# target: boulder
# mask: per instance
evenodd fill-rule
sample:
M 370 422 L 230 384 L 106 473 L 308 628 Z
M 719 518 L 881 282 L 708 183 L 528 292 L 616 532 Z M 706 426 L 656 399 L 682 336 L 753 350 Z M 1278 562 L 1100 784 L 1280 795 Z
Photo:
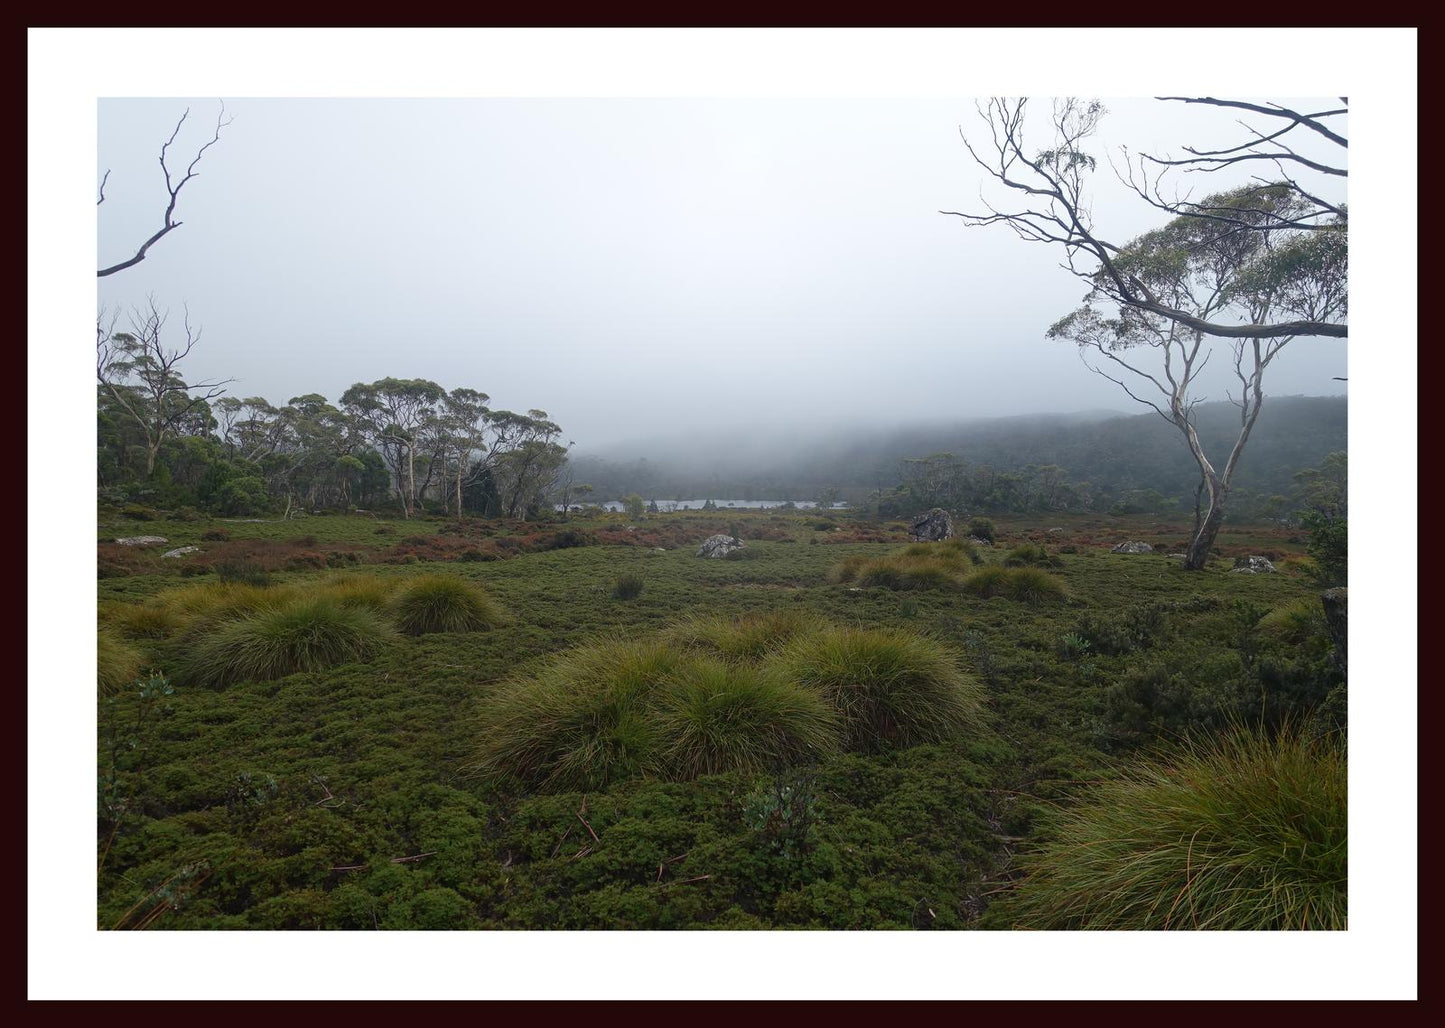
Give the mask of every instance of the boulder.
M 1150 544 L 1140 541 L 1125 541 L 1112 547 L 1112 552 L 1117 553 L 1131 554 L 1148 553 L 1153 552 L 1153 548 Z
M 1249 573 L 1274 573 L 1276 569 L 1270 560 L 1263 556 L 1251 555 L 1251 556 L 1236 558 L 1231 571 Z
M 697 553 L 698 557 L 715 558 L 721 558 L 736 550 L 743 548 L 745 544 L 741 539 L 725 534 L 716 534 L 704 540 Z
M 191 553 L 200 551 L 200 547 L 196 546 L 185 546 L 167 552 L 162 554 L 162 558 L 178 558 Z
M 116 538 L 114 541 L 119 544 L 129 546 L 136 546 L 141 547 L 159 545 L 168 542 L 167 538 L 156 536 L 138 536 L 134 537 L 128 537 Z
M 950 538 L 954 535 L 954 524 L 948 512 L 940 508 L 933 508 L 925 513 L 915 516 L 910 523 L 910 536 L 913 541 L 920 542 L 940 541 Z

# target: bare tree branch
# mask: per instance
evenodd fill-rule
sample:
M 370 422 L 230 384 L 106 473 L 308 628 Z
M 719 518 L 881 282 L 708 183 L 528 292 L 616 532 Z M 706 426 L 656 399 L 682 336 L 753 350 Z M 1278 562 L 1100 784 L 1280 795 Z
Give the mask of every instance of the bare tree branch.
M 229 125 L 233 119 L 225 117 L 225 108 L 222 102 L 211 139 L 202 145 L 186 168 L 183 176 L 173 184 L 173 173 L 167 162 L 167 152 L 174 143 L 189 114 L 189 108 L 183 113 L 170 137 L 161 148 L 159 161 L 168 194 L 168 202 L 164 211 L 161 228 L 141 244 L 135 254 L 126 260 L 99 270 L 96 276 L 106 277 L 136 265 L 145 259 L 150 248 L 166 235 L 183 224 L 174 218 L 180 192 L 188 182 L 199 174 L 196 169 L 206 151 L 219 140 L 221 129 Z M 97 206 L 105 200 L 104 191 L 105 179 L 103 179 Z

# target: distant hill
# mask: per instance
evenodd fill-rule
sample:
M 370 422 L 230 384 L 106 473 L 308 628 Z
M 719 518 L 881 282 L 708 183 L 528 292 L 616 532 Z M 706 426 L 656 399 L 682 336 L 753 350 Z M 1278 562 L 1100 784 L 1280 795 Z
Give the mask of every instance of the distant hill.
M 1096 411 L 884 426 L 758 430 L 732 424 L 691 436 L 660 437 L 573 458 L 574 480 L 594 485 L 597 500 L 636 492 L 648 498 L 727 496 L 742 499 L 811 499 L 820 489 L 833 488 L 855 503 L 875 490 L 890 491 L 903 480 L 903 460 L 947 452 L 972 467 L 986 466 L 999 473 L 1020 472 L 1031 466 L 1057 466 L 1070 483 L 1087 483 L 1097 510 L 1130 491 L 1153 490 L 1191 506 L 1199 473 L 1178 431 L 1153 412 L 1135 415 Z M 1345 397 L 1268 397 L 1240 464 L 1235 481 L 1241 496 L 1289 494 L 1294 472 L 1317 464 L 1327 453 L 1347 447 L 1347 403 Z M 1239 411 L 1227 402 L 1200 405 L 1196 421 L 1207 452 L 1221 465 L 1238 431 Z

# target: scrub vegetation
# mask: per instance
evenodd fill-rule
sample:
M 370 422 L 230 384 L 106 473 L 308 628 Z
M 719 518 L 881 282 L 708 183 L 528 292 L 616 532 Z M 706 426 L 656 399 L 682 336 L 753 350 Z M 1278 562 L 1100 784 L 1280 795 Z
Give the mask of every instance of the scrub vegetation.
M 1226 525 L 1205 571 L 1188 573 L 1163 547 L 1187 535 L 1188 523 L 1088 514 L 993 519 L 994 545 L 904 542 L 906 525 L 856 514 L 735 512 L 595 516 L 550 523 L 330 515 L 280 523 L 153 519 L 145 530 L 202 550 L 176 559 L 135 548 L 122 572 L 100 560 L 98 927 L 187 929 L 1340 928 L 1345 925 L 1344 685 L 1302 539 L 1284 525 Z M 747 561 L 695 557 L 701 539 L 734 529 L 747 539 Z M 220 574 L 216 549 L 250 555 L 266 584 Z M 1233 574 L 1233 556 L 1270 552 L 1278 574 Z M 1112 554 L 1112 544 L 1133 537 L 1158 542 L 1155 554 Z

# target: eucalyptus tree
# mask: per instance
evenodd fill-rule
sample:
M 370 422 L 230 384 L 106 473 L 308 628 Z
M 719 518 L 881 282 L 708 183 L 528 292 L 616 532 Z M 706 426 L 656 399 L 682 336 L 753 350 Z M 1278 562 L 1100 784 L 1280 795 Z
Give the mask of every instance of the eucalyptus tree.
M 1105 112 L 1099 101 L 1056 100 L 1047 145 L 1036 149 L 1025 142 L 1026 100 L 993 99 L 979 112 L 988 129 L 988 142 L 963 142 L 988 179 L 1010 191 L 1007 201 L 982 200 L 978 212 L 945 211 L 972 226 L 1005 225 L 1023 240 L 1058 247 L 1066 269 L 1089 284 L 1083 307 L 1055 323 L 1047 334 L 1075 342 L 1090 369 L 1116 383 L 1132 398 L 1151 407 L 1179 430 L 1201 472 L 1195 531 L 1185 557 L 1185 568 L 1201 569 L 1222 522 L 1235 470 L 1262 406 L 1264 373 L 1283 347 L 1298 336 L 1347 338 L 1348 210 L 1336 194 L 1347 175 L 1343 160 L 1348 147 L 1340 120 L 1348 114 L 1347 100 L 1319 112 L 1205 97 L 1161 97 L 1162 101 L 1240 111 L 1270 121 L 1268 133 L 1245 124 L 1246 137 L 1237 145 L 1215 149 L 1186 147 L 1182 158 L 1123 152 L 1119 177 L 1147 204 L 1174 217 L 1165 227 L 1118 246 L 1094 225 L 1088 187 L 1098 161 L 1086 148 Z M 1233 444 L 1221 462 L 1205 453 L 1192 420 L 1198 379 L 1212 351 L 1210 340 L 1229 339 L 1241 424 Z M 1210 173 L 1261 167 L 1272 175 L 1197 199 L 1167 188 L 1174 172 Z
M 186 432 L 208 431 L 212 423 L 208 402 L 222 395 L 231 379 L 186 383 L 180 368 L 199 340 L 200 332 L 184 319 L 185 343 L 170 349 L 163 339 L 168 313 L 157 307 L 153 296 L 148 299 L 145 307 L 131 311 L 129 331 L 115 331 L 119 316 L 102 314 L 97 320 L 97 384 L 144 440 L 146 477 L 155 472 L 156 458 L 167 439 Z
M 528 507 L 536 503 L 551 487 L 566 460 L 567 448 L 555 442 L 563 430 L 549 419 L 545 410 L 532 409 L 523 414 L 506 411 L 492 412 L 491 419 L 494 428 L 506 442 L 505 448 L 498 453 L 491 469 L 502 497 L 503 509 L 508 517 L 525 517 Z
M 1239 411 L 1239 429 L 1223 459 L 1206 453 L 1193 418 L 1199 377 L 1214 350 L 1202 326 L 1220 322 L 1232 313 L 1249 324 L 1283 323 L 1281 314 L 1298 322 L 1324 323 L 1344 316 L 1347 305 L 1347 243 L 1344 224 L 1301 233 L 1284 228 L 1306 205 L 1296 192 L 1277 183 L 1244 187 L 1204 199 L 1205 207 L 1233 212 L 1230 220 L 1182 216 L 1118 249 L 1111 258 L 1114 271 L 1099 270 L 1083 306 L 1051 326 L 1048 336 L 1073 341 L 1091 370 L 1120 386 L 1129 397 L 1152 408 L 1179 431 L 1200 471 L 1204 505 L 1185 555 L 1185 568 L 1203 568 L 1223 520 L 1236 469 L 1263 405 L 1265 372 L 1294 335 L 1236 337 L 1227 343 L 1238 392 L 1229 396 Z M 1189 319 L 1174 318 L 1147 307 L 1119 302 L 1111 280 L 1117 273 L 1125 276 L 1171 311 L 1185 311 Z
M 1025 140 L 1027 99 L 994 98 L 978 109 L 989 138 L 976 144 L 962 133 L 964 145 L 986 178 L 1009 191 L 1003 201 L 992 202 L 980 193 L 980 209 L 971 212 L 941 211 L 971 226 L 1005 225 L 1023 240 L 1058 247 L 1066 270 L 1090 283 L 1091 290 L 1117 305 L 1171 321 L 1203 335 L 1236 339 L 1268 339 L 1306 336 L 1347 338 L 1348 329 L 1343 308 L 1326 313 L 1299 309 L 1282 302 L 1248 320 L 1222 317 L 1242 311 L 1220 311 L 1211 316 L 1176 306 L 1117 261 L 1122 249 L 1094 225 L 1088 184 L 1099 160 L 1085 148 L 1107 111 L 1099 101 L 1055 100 L 1047 145 L 1037 149 Z M 1242 235 L 1269 234 L 1281 239 L 1328 233 L 1343 245 L 1347 230 L 1347 205 L 1333 196 L 1347 176 L 1344 159 L 1348 146 L 1340 120 L 1348 115 L 1347 98 L 1327 110 L 1302 112 L 1276 104 L 1265 105 L 1206 97 L 1159 97 L 1161 101 L 1236 110 L 1267 121 L 1268 133 L 1244 124 L 1245 139 L 1235 146 L 1212 150 L 1185 146 L 1182 159 L 1121 151 L 1120 179 L 1148 205 L 1180 219 L 1209 222 Z M 1177 173 L 1209 174 L 1264 166 L 1272 168 L 1272 178 L 1252 178 L 1248 187 L 1219 192 L 1198 201 L 1169 187 Z M 1267 187 L 1277 202 L 1266 209 L 1252 205 L 1255 187 Z
M 404 516 L 409 518 L 417 507 L 416 471 L 417 449 L 427 432 L 434 427 L 439 406 L 447 393 L 437 383 L 423 379 L 400 379 L 388 377 L 375 382 L 354 384 L 340 398 L 346 412 L 366 434 L 389 466 Z

